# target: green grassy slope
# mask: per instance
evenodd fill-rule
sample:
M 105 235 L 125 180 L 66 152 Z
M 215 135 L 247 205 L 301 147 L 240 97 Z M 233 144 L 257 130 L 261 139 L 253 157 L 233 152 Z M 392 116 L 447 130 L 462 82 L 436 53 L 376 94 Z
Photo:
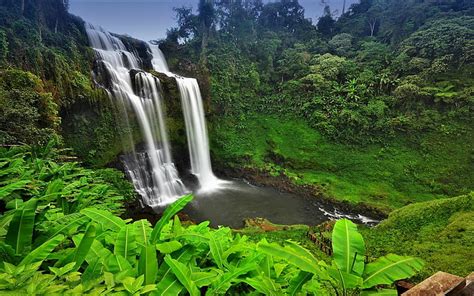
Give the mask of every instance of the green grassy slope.
M 392 139 L 387 139 L 384 144 L 375 144 L 362 147 L 343 144 L 327 141 L 316 131 L 300 120 L 287 118 L 281 119 L 272 116 L 254 115 L 237 121 L 225 120 L 213 120 L 210 128 L 212 152 L 215 159 L 223 165 L 246 166 L 270 171 L 273 175 L 286 174 L 297 184 L 311 184 L 321 186 L 328 195 L 339 200 L 345 200 L 355 203 L 363 202 L 379 208 L 387 212 L 410 203 L 424 201 L 466 193 L 474 187 L 474 177 L 471 169 L 473 160 L 472 155 L 474 145 L 473 128 L 468 124 L 450 123 L 444 130 L 431 132 L 416 136 L 400 135 Z
M 416 278 L 423 279 L 440 270 L 462 276 L 466 276 L 474 270 L 474 260 L 472 260 L 472 251 L 474 247 L 474 192 L 470 194 L 458 197 L 414 204 L 397 210 L 390 214 L 389 218 L 376 227 L 371 229 L 366 228 L 362 231 L 365 238 L 370 256 L 375 257 L 388 253 L 421 257 L 426 263 L 424 270 Z

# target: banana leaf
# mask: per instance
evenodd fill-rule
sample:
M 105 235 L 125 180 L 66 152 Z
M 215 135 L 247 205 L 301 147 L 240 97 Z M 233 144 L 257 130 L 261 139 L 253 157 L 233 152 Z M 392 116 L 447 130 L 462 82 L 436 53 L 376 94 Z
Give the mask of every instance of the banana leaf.
M 362 235 L 357 231 L 357 227 L 354 223 L 347 219 L 342 219 L 337 221 L 334 227 L 332 235 L 333 258 L 340 270 L 348 274 L 353 273 L 361 276 L 364 271 L 365 244 Z
M 21 254 L 23 251 L 31 246 L 34 226 L 35 218 L 35 213 L 37 205 L 37 199 L 33 198 L 26 202 L 25 202 L 23 207 L 15 211 L 12 221 L 10 223 L 5 241 L 8 244 L 15 250 L 15 254 Z
M 382 257 L 371 263 L 367 264 L 364 274 L 364 279 L 362 287 L 365 289 L 373 287 L 377 285 L 386 284 L 391 284 L 398 280 L 409 278 L 415 275 L 418 271 L 422 269 L 424 265 L 423 261 L 417 258 L 401 256 L 393 254 L 389 254 L 389 255 Z

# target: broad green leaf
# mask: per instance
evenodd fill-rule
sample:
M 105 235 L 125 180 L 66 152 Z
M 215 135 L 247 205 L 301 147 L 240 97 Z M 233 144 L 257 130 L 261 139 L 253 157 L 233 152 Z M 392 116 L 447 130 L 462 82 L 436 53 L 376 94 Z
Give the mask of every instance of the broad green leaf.
M 211 285 L 213 281 L 215 281 L 218 276 L 220 275 L 219 270 L 215 270 L 214 269 L 204 272 L 192 272 L 191 275 L 191 279 L 195 282 L 197 287 L 200 287 L 207 286 Z
M 134 261 L 135 256 L 137 252 L 137 247 L 135 231 L 137 229 L 132 225 L 125 225 L 117 234 L 114 246 L 114 254 L 118 254 L 127 259 Z
M 206 295 L 212 295 L 225 294 L 230 287 L 231 287 L 232 283 L 240 282 L 245 280 L 239 277 L 255 270 L 257 267 L 255 262 L 255 258 L 251 258 L 247 258 L 240 263 L 241 265 L 237 267 L 229 266 L 229 270 L 224 273 L 217 278 L 212 284 Z
M 301 270 L 313 273 L 314 274 L 321 274 L 320 268 L 318 267 L 317 262 L 313 255 L 303 248 L 294 244 L 283 247 L 279 245 L 274 243 L 260 242 L 257 247 L 258 250 L 266 254 L 270 255 L 274 257 L 281 258 L 285 260 L 290 264 L 294 265 L 300 268 Z
M 354 274 L 350 274 L 345 272 L 334 266 L 334 269 L 333 267 L 329 267 L 326 269 L 329 275 L 337 282 L 338 282 L 339 286 L 340 287 L 345 291 L 348 289 L 358 288 L 362 285 L 363 279 L 360 277 Z
M 213 259 L 216 263 L 218 267 L 222 269 L 224 265 L 224 250 L 223 241 L 219 235 L 215 232 L 210 235 L 209 240 L 209 245 L 211 254 Z
M 105 229 L 103 230 L 109 229 L 115 232 L 119 232 L 126 224 L 122 219 L 118 217 L 107 211 L 97 209 L 93 208 L 87 208 L 82 210 L 81 209 L 81 213 L 88 217 L 92 220 L 101 225 Z
M 261 262 L 259 266 L 259 270 L 265 274 L 265 276 L 269 277 L 270 279 L 272 276 L 272 268 L 274 265 L 273 259 L 272 256 L 268 255 L 266 255 L 264 259 Z
M 243 281 L 248 284 L 254 288 L 257 291 L 263 294 L 263 295 L 276 296 L 281 295 L 281 287 L 272 280 L 272 279 L 265 276 L 260 276 L 256 278 L 248 278 Z
M 0 200 L 2 200 L 7 197 L 12 193 L 15 191 L 22 189 L 28 184 L 32 181 L 29 180 L 21 180 L 14 182 L 0 188 Z
M 120 273 L 132 276 L 134 272 L 132 267 L 128 261 L 120 255 L 111 254 L 105 261 L 105 267 L 107 271 L 113 274 L 116 274 Z
M 157 287 L 157 291 L 167 291 L 172 295 L 178 294 L 184 288 L 179 281 L 175 276 L 172 271 L 170 267 L 164 262 L 159 268 L 158 274 L 158 278 L 161 279 Z M 174 259 L 179 261 L 183 263 L 187 263 L 192 259 L 194 252 L 194 248 L 190 246 L 186 246 L 180 250 L 178 255 Z
M 12 246 L 16 254 L 21 254 L 25 249 L 30 247 L 32 242 L 33 231 L 35 219 L 35 213 L 37 205 L 37 199 L 33 198 L 26 202 L 22 208 L 15 211 L 12 221 L 10 223 L 5 242 L 11 246 Z
M 144 275 L 146 285 L 151 284 L 155 282 L 158 271 L 158 263 L 155 246 L 151 245 L 146 246 L 142 248 L 138 264 L 138 275 Z
M 300 271 L 296 277 L 295 277 L 291 280 L 287 289 L 287 295 L 294 296 L 292 295 L 297 295 L 301 290 L 304 284 L 310 280 L 313 276 L 313 274 L 308 272 L 302 271 Z
M 280 276 L 283 271 L 288 265 L 289 264 L 276 263 L 273 265 L 274 271 L 275 269 L 275 273 L 278 279 L 279 276 L 280 278 Z
M 150 234 L 152 230 L 150 223 L 147 220 L 143 219 L 133 223 L 134 228 L 135 226 L 136 232 L 135 230 L 136 236 L 136 240 L 138 245 L 143 247 L 148 245 Z
M 164 259 L 166 263 L 170 267 L 174 274 L 183 286 L 184 286 L 191 296 L 199 296 L 200 292 L 195 283 L 195 282 L 192 281 L 191 277 L 191 273 L 188 267 L 182 263 L 176 260 L 172 259 L 170 255 L 166 255 Z
M 95 261 L 91 262 L 85 270 L 81 277 L 81 281 L 86 287 L 90 284 L 92 284 L 97 281 L 101 281 L 101 277 L 100 277 L 103 271 L 104 266 L 102 262 L 101 258 L 96 258 Z
M 393 289 L 377 289 L 379 290 L 373 289 L 375 290 L 369 290 L 363 291 L 361 292 L 361 296 L 398 296 L 398 294 L 397 290 Z
M 94 240 L 88 254 L 87 253 L 86 260 L 89 265 L 93 263 L 98 259 L 101 263 L 105 265 L 108 258 L 112 256 L 112 255 L 111 251 L 104 247 L 100 241 L 99 243 L 98 239 Z
M 24 203 L 22 199 L 16 199 L 9 201 L 6 205 L 6 209 L 9 210 L 15 210 L 20 208 Z
M 162 243 L 156 245 L 156 249 L 161 253 L 164 254 L 169 254 L 174 252 L 182 248 L 184 246 L 178 241 L 171 241 Z
M 72 262 L 76 262 L 74 269 L 76 271 L 78 270 L 86 258 L 87 254 L 88 254 L 95 239 L 96 235 L 96 228 L 93 224 L 89 224 L 79 244 L 76 248 Z
M 169 206 L 168 207 L 164 212 L 161 218 L 156 224 L 151 234 L 150 239 L 151 243 L 155 244 L 156 243 L 157 243 L 160 237 L 161 231 L 166 224 L 168 223 L 171 218 L 185 207 L 188 203 L 192 201 L 193 197 L 192 195 L 186 195 L 175 202 Z
M 332 237 L 333 257 L 339 269 L 346 273 L 354 273 L 361 276 L 364 271 L 365 244 L 362 235 L 357 231 L 357 227 L 354 223 L 347 219 L 341 219 L 336 222 L 333 230 Z
M 58 224 L 58 225 L 46 233 L 46 234 L 45 238 L 48 239 L 57 235 L 60 234 L 70 235 L 69 231 L 75 227 L 78 227 L 84 224 L 89 221 L 89 218 L 80 213 L 72 213 L 74 214 L 67 215 L 60 218 L 54 221 Z
M 168 274 L 170 275 L 163 277 L 159 283 L 158 283 L 156 287 L 156 291 L 152 292 L 151 295 L 161 296 L 162 295 L 172 296 L 174 295 L 178 296 L 183 289 L 184 288 L 178 279 L 173 275 L 175 274 Z
M 22 265 L 26 265 L 37 262 L 40 262 L 46 259 L 57 246 L 64 240 L 64 236 L 62 235 L 58 235 L 47 241 L 31 252 L 25 257 L 23 259 L 18 266 Z
M 11 222 L 14 216 L 14 212 L 11 212 L 7 213 L 0 218 L 0 236 L 5 236 L 7 233 L 9 225 Z
M 423 261 L 417 258 L 411 257 L 399 256 L 394 254 L 390 254 L 379 258 L 374 262 L 367 264 L 365 269 L 363 287 L 364 289 L 373 287 L 377 285 L 386 284 L 391 284 L 397 280 L 409 278 L 415 275 L 418 271 L 422 269 L 424 265 Z

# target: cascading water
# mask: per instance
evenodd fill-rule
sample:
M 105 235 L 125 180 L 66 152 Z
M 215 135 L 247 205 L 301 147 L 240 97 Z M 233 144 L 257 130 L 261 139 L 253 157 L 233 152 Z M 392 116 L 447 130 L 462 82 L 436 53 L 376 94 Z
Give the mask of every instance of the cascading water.
M 169 70 L 169 68 L 164 55 L 163 53 L 157 45 L 149 44 L 149 46 L 152 56 L 152 60 L 151 62 L 154 70 L 158 72 L 161 72 L 167 74 L 172 74 Z
M 210 191 L 216 188 L 220 183 L 213 173 L 212 168 L 209 150 L 209 145 L 208 136 L 201 95 L 199 87 L 196 79 L 190 78 L 178 77 L 177 82 L 180 91 L 185 122 L 190 156 L 192 173 L 196 175 L 199 180 L 201 186 L 200 191 Z
M 125 108 L 130 106 L 134 113 L 140 126 L 145 146 L 145 152 L 133 153 L 123 158 L 124 163 L 127 173 L 132 180 L 137 191 L 141 196 L 145 204 L 152 206 L 171 203 L 184 194 L 186 190 L 178 175 L 177 171 L 172 161 L 162 106 L 162 100 L 159 88 L 159 80 L 151 74 L 141 71 L 130 71 L 133 69 L 140 70 L 140 61 L 138 57 L 128 51 L 121 40 L 100 28 L 90 25 L 86 25 L 86 29 L 90 42 L 96 53 L 98 59 L 104 69 L 109 80 L 107 89 L 112 99 Z M 124 121 L 128 124 L 129 118 Z M 126 116 L 127 112 L 121 112 Z M 129 145 L 134 147 L 133 142 Z
M 220 186 L 224 182 L 216 177 L 213 172 L 210 158 L 208 134 L 200 89 L 196 79 L 192 78 L 185 78 L 170 72 L 165 58 L 158 46 L 150 45 L 151 53 L 153 57 L 152 62 L 155 71 L 166 73 L 169 76 L 175 77 L 180 91 L 182 106 L 186 129 L 191 165 L 191 171 L 199 180 L 201 192 L 206 192 L 214 190 Z

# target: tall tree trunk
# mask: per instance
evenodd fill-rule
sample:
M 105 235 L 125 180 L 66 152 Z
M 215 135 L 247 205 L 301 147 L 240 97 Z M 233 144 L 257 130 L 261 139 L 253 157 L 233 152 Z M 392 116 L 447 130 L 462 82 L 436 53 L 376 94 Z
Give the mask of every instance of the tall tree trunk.
M 203 21 L 201 24 L 202 39 L 201 42 L 201 50 L 200 61 L 207 69 L 207 49 L 209 41 L 209 30 Z
M 369 21 L 370 31 L 370 37 L 373 37 L 374 35 L 377 21 L 378 20 L 374 19 Z
M 25 1 L 27 0 L 21 0 L 21 13 L 23 16 L 25 9 Z
M 346 0 L 344 0 L 343 3 L 342 14 L 346 13 L 345 12 L 346 6 Z

